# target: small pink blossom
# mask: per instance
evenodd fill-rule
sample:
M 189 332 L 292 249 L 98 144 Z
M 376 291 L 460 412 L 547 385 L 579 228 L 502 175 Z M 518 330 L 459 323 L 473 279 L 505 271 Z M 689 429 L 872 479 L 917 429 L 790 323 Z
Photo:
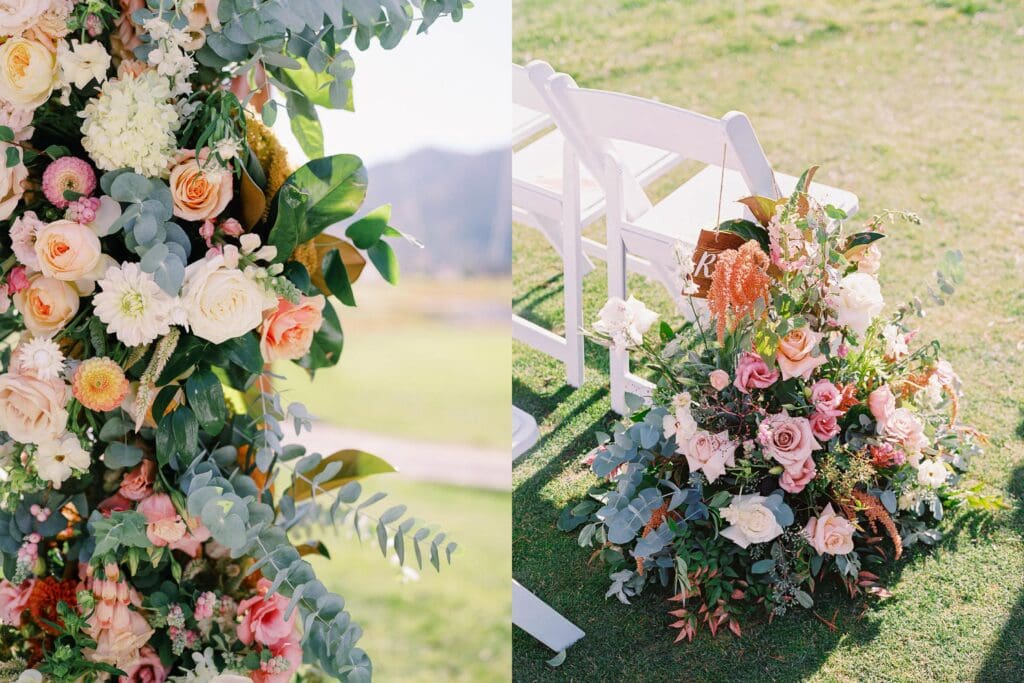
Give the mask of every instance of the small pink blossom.
M 716 391 L 720 391 L 730 384 L 730 379 L 728 373 L 721 369 L 716 369 L 710 373 L 709 378 L 710 383 Z
M 29 280 L 27 274 L 27 268 L 23 265 L 17 265 L 8 273 L 6 285 L 7 284 L 9 294 L 13 295 L 25 289 L 29 286 Z
M 207 247 L 212 249 L 213 245 L 212 240 L 215 232 L 215 226 L 211 219 L 206 219 L 199 228 L 199 234 L 204 240 Z
M 66 219 L 85 225 L 91 224 L 95 220 L 101 205 L 100 199 L 93 197 L 82 197 L 69 203 L 67 209 L 65 216 Z
M 751 389 L 756 388 L 762 389 L 769 387 L 779 379 L 780 375 L 777 370 L 771 370 L 761 356 L 755 352 L 748 351 L 740 355 L 737 361 L 736 376 L 733 384 L 741 393 L 749 393 Z
M 220 228 L 221 233 L 229 237 L 234 237 L 236 238 L 242 235 L 245 231 L 242 225 L 234 218 L 228 218 L 221 223 Z

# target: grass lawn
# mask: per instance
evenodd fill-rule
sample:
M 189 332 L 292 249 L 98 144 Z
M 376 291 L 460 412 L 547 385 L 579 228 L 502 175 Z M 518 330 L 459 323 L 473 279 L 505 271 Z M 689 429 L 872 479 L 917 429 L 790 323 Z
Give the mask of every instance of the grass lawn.
M 338 308 L 346 338 L 344 350 L 338 366 L 320 372 L 312 383 L 305 372 L 292 363 L 282 364 L 276 369 L 288 378 L 280 386 L 288 399 L 303 402 L 314 416 L 344 427 L 430 441 L 452 442 L 503 450 L 508 449 L 508 426 L 510 344 L 507 318 L 496 315 L 508 301 L 508 282 L 489 281 L 452 283 L 409 280 L 395 289 L 374 283 L 356 292 L 359 308 Z M 473 318 L 453 318 L 459 305 L 481 314 Z
M 835 589 L 818 593 L 816 614 L 839 627 L 833 631 L 814 614 L 795 611 L 771 625 L 750 625 L 742 638 L 702 634 L 691 644 L 672 645 L 665 594 L 652 589 L 631 607 L 603 599 L 608 573 L 554 525 L 561 507 L 583 496 L 594 480 L 576 461 L 595 444 L 591 433 L 609 423 L 606 354 L 588 342 L 587 383 L 577 391 L 565 386 L 562 366 L 521 344 L 513 345 L 513 402 L 539 418 L 542 442 L 514 468 L 513 575 L 588 632 L 558 670 L 544 664 L 550 653 L 518 629 L 513 634 L 516 680 L 883 681 L 1024 681 L 1024 371 L 1024 277 L 1024 90 L 1019 79 L 1024 63 L 1024 5 L 991 1 L 903 2 L 884 0 L 839 3 L 606 0 L 515 0 L 515 61 L 543 58 L 586 85 L 646 96 L 718 116 L 736 108 L 750 115 L 766 153 L 778 169 L 795 175 L 811 163 L 821 164 L 818 180 L 858 193 L 862 219 L 885 208 L 904 208 L 921 214 L 923 226 L 898 226 L 884 242 L 883 288 L 892 305 L 921 292 L 946 249 L 964 250 L 967 280 L 946 308 L 930 308 L 922 332 L 938 338 L 966 384 L 965 416 L 993 439 L 986 457 L 976 464 L 975 476 L 1013 505 L 985 529 L 959 529 L 933 552 L 914 552 L 887 575 L 894 598 L 867 607 L 847 601 Z M 539 233 L 517 226 L 513 239 L 514 308 L 524 315 L 559 330 L 562 292 L 557 257 Z M 605 269 L 601 264 L 585 281 L 586 321 L 592 321 L 605 298 Z M 633 278 L 630 290 L 658 311 L 672 310 L 665 291 Z M 662 181 L 653 193 L 660 196 L 683 179 L 678 174 Z
M 359 645 L 368 652 L 374 663 L 375 681 L 413 683 L 443 681 L 471 683 L 507 680 L 511 664 L 510 586 L 511 538 L 509 520 L 510 494 L 419 482 L 384 476 L 369 481 L 367 491 L 386 490 L 390 495 L 381 505 L 404 503 L 415 517 L 440 526 L 461 545 L 450 567 L 443 565 L 440 575 L 427 563 L 418 580 L 404 582 L 401 568 L 382 558 L 376 539 L 360 541 L 349 531 L 337 532 L 333 537 L 321 537 L 331 549 L 333 559 L 313 559 L 316 570 L 325 584 L 345 597 L 350 614 L 366 631 Z

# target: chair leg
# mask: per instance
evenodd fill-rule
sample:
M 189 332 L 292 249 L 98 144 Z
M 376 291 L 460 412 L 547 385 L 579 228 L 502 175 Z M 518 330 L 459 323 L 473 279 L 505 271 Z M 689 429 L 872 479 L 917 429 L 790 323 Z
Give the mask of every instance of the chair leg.
M 626 299 L 626 250 L 618 229 L 617 223 L 610 214 L 607 221 L 607 240 L 608 296 Z M 626 386 L 626 377 L 629 372 L 629 361 L 628 352 L 624 349 L 612 347 L 610 351 L 610 388 L 612 409 L 619 414 L 625 416 L 628 411 L 625 400 Z
M 566 350 L 565 360 L 567 384 L 577 388 L 583 385 L 584 379 L 583 305 L 582 296 L 583 277 L 593 267 L 587 268 L 589 262 L 583 254 L 579 202 L 579 181 L 571 183 L 566 181 L 563 198 L 563 217 L 561 231 L 563 266 L 564 316 L 565 328 Z M 570 178 L 575 178 L 575 174 L 568 174 Z

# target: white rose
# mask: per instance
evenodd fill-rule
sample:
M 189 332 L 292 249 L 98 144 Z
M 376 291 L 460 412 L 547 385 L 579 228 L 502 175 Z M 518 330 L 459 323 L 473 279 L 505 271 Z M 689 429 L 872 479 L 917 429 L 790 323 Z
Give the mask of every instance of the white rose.
M 13 439 L 22 443 L 39 443 L 52 440 L 65 432 L 68 415 L 66 408 L 68 394 L 66 385 L 61 380 L 42 380 L 30 375 L 6 373 L 0 376 L 0 430 L 4 431 Z
M 56 61 L 54 55 L 41 44 L 20 37 L 7 40 L 0 48 L 0 97 L 15 106 L 35 108 L 45 103 L 50 96 L 57 79 Z
M 24 183 L 28 177 L 28 171 L 24 163 L 19 163 L 13 166 L 7 166 L 5 162 L 0 170 L 0 220 L 5 220 L 9 218 L 16 208 L 24 193 Z M 6 156 L 7 151 L 15 146 L 5 142 L 0 144 L 0 155 Z
M 859 335 L 864 335 L 874 318 L 881 312 L 884 305 L 884 301 L 878 281 L 872 276 L 862 272 L 855 272 L 845 276 L 841 281 L 832 303 L 838 311 L 837 320 L 840 325 L 847 326 Z
M 931 487 L 936 488 L 942 485 L 946 482 L 949 473 L 944 464 L 936 460 L 925 460 L 920 463 L 917 472 L 917 479 L 920 484 Z
M 219 255 L 191 264 L 187 269 L 181 299 L 189 327 L 193 334 L 216 344 L 238 337 L 258 327 L 261 323 L 264 309 L 276 307 L 276 298 L 269 297 L 259 285 L 239 270 L 224 268 L 224 257 Z
M 41 683 L 44 679 L 42 675 L 38 670 L 32 669 L 28 669 L 21 673 L 15 683 Z
M 626 301 L 616 297 L 609 299 L 599 312 L 599 319 L 594 325 L 594 330 L 611 338 L 613 345 L 619 348 L 635 348 L 642 343 L 643 337 L 659 315 L 651 311 L 641 302 L 631 295 Z
M 774 513 L 764 504 L 766 497 L 754 494 L 734 496 L 728 507 L 721 509 L 721 517 L 732 525 L 720 533 L 744 549 L 752 543 L 765 543 L 781 535 L 783 530 L 776 520 Z
M 57 440 L 45 441 L 38 446 L 33 462 L 38 475 L 43 479 L 49 482 L 57 489 L 77 471 L 87 471 L 92 461 L 89 452 L 84 449 L 76 436 L 69 434 Z

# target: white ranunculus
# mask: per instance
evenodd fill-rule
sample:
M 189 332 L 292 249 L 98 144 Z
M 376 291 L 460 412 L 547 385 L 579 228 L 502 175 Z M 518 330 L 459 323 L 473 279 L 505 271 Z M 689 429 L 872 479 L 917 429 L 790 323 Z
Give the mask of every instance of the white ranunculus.
M 617 297 L 610 298 L 599 312 L 599 320 L 593 325 L 594 330 L 610 337 L 614 346 L 628 349 L 637 347 L 642 343 L 643 337 L 659 315 L 651 311 L 640 301 L 631 295 L 628 300 L 624 301 Z
M 223 256 L 218 255 L 192 264 L 187 269 L 181 300 L 187 319 L 187 323 L 193 334 L 216 344 L 238 337 L 258 327 L 261 323 L 264 309 L 276 307 L 276 299 L 267 295 L 261 286 L 237 269 L 226 268 Z
M 944 484 L 948 477 L 949 473 L 944 464 L 936 460 L 922 460 L 918 467 L 917 474 L 917 479 L 920 484 L 936 488 Z
M 38 447 L 33 461 L 36 471 L 41 478 L 49 482 L 57 489 L 76 472 L 88 470 L 91 462 L 90 454 L 81 445 L 76 435 L 68 434 L 59 439 L 41 443 Z
M 766 497 L 754 494 L 734 496 L 728 507 L 721 509 L 721 517 L 732 524 L 720 533 L 744 549 L 753 543 L 765 543 L 781 535 L 783 531 L 771 509 L 764 505 Z
M 859 335 L 864 335 L 874 318 L 878 316 L 884 305 L 884 301 L 879 283 L 874 277 L 862 272 L 855 272 L 845 276 L 840 282 L 836 293 L 833 302 L 838 314 L 837 319 L 840 325 L 847 326 Z

